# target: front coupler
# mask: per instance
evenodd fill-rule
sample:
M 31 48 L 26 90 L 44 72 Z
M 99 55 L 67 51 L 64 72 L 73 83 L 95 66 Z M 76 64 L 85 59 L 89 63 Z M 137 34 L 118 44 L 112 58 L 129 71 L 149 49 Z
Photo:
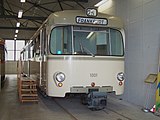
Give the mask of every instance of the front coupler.
M 92 91 L 94 92 L 90 92 L 88 95 L 88 108 L 92 110 L 100 110 L 105 108 L 107 104 L 107 93 L 106 92 L 102 92 Z

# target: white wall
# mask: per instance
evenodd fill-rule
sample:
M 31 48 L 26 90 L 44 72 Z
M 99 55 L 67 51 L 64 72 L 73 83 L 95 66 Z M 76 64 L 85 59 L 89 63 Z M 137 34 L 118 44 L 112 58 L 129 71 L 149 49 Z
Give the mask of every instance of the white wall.
M 5 68 L 5 73 L 8 74 L 17 74 L 17 61 L 6 61 Z
M 126 79 L 126 83 L 125 92 L 123 98 L 128 101 L 135 104 L 143 106 L 147 100 L 148 103 L 150 108 L 155 102 L 155 95 L 156 85 L 147 85 L 143 82 L 149 73 L 157 73 L 158 67 L 158 58 L 160 43 L 160 9 L 159 4 L 160 6 L 160 0 L 112 0 L 112 5 L 110 5 L 111 7 L 104 11 L 106 13 L 120 16 L 124 21 L 126 34 L 126 61 L 125 65 Z M 150 99 L 148 100 L 147 96 L 149 93 Z

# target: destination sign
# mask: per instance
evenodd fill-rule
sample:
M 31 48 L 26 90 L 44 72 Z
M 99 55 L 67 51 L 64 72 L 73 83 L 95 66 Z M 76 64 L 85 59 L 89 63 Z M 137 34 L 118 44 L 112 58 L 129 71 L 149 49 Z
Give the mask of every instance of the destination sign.
M 107 25 L 108 24 L 108 20 L 104 18 L 91 18 L 78 16 L 76 18 L 76 22 L 80 24 L 88 24 L 101 25 Z

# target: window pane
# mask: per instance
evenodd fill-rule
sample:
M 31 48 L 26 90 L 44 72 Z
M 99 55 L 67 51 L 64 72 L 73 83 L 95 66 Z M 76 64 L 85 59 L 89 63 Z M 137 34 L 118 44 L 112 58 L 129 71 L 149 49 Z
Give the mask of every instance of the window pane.
M 83 30 L 84 27 L 79 27 L 79 31 L 75 26 L 76 29 L 73 31 L 74 41 L 74 50 L 75 54 L 82 54 L 99 55 L 117 56 L 123 56 L 123 41 L 121 33 L 118 30 L 109 28 L 101 28 L 103 29 L 96 27 L 88 27 L 88 30 L 85 28 L 85 30 Z
M 50 46 L 50 50 L 52 54 L 71 54 L 72 51 L 71 46 L 72 48 L 71 37 L 71 31 L 70 27 L 57 27 L 53 29 L 51 33 L 51 39 Z
M 8 60 L 14 60 L 14 51 L 7 51 L 8 53 Z
M 111 35 L 110 33 L 111 37 L 111 45 L 110 48 L 111 46 L 111 51 L 112 55 L 123 55 L 123 42 L 121 33 L 119 31 L 112 29 L 110 31 Z
M 109 54 L 108 54 L 108 50 L 107 50 L 109 46 L 109 44 L 107 44 L 109 37 L 109 35 L 108 28 L 91 27 L 79 27 L 79 31 L 76 26 L 73 32 L 74 40 L 74 48 L 75 54 L 80 54 L 97 55 L 111 55 Z
M 24 48 L 25 42 L 26 41 L 18 41 L 17 39 L 16 44 L 16 50 L 22 50 L 23 46 Z
M 7 40 L 5 41 L 6 47 L 6 49 L 9 50 L 14 50 L 14 40 Z
M 20 58 L 20 51 L 16 51 L 16 60 L 19 60 Z
M 74 46 L 75 54 L 89 54 L 93 53 L 91 54 L 96 54 L 96 37 L 94 32 L 90 32 L 86 31 L 88 32 L 78 31 L 76 31 L 73 33 L 74 37 Z M 89 36 L 91 37 L 88 37 Z

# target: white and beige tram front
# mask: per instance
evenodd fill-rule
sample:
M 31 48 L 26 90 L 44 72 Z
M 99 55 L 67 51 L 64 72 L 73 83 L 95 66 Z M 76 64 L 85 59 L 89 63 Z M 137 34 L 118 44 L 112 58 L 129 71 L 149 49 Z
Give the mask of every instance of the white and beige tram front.
M 124 67 L 124 37 L 123 30 L 119 28 L 112 28 L 107 26 L 108 23 L 101 23 L 94 26 L 86 23 L 81 24 L 77 24 L 73 25 L 64 25 L 56 26 L 51 29 L 49 43 L 49 49 L 50 53 L 47 58 L 47 73 L 48 77 L 47 88 L 47 95 L 57 97 L 64 97 L 66 93 L 88 93 L 91 91 L 108 92 L 115 91 L 115 94 L 118 95 L 122 94 L 124 90 L 124 73 L 123 75 Z

